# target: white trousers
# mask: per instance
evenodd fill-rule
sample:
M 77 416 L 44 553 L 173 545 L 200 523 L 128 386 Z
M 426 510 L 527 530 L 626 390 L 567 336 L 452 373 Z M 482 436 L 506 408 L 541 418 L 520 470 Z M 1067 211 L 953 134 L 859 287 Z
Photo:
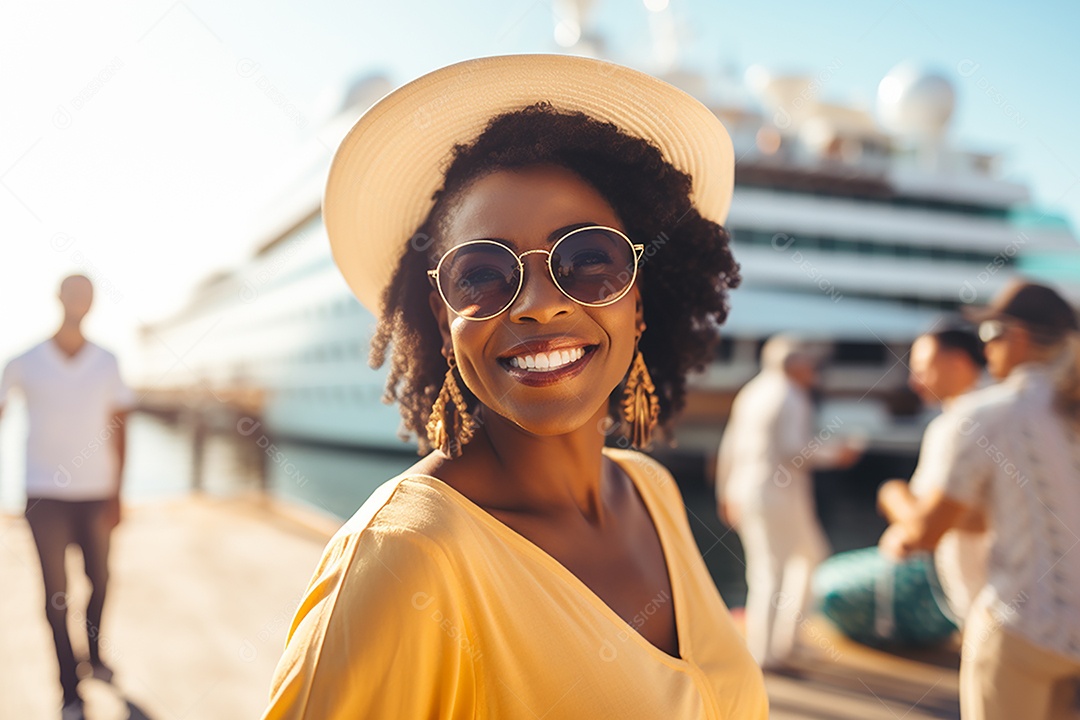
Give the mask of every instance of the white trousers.
M 1080 716 L 1077 706 L 1077 686 L 1080 681 L 1080 661 L 1038 646 L 1006 629 L 977 601 L 965 625 L 960 670 L 961 719 L 967 720 L 1074 720 Z
M 789 660 L 795 647 L 799 628 L 806 622 L 811 598 L 811 579 L 816 566 L 829 555 L 829 546 L 816 514 L 809 487 L 787 487 L 790 492 L 774 492 L 741 507 L 738 532 L 744 548 L 748 589 L 746 609 L 746 627 L 748 648 L 757 662 L 766 669 Z

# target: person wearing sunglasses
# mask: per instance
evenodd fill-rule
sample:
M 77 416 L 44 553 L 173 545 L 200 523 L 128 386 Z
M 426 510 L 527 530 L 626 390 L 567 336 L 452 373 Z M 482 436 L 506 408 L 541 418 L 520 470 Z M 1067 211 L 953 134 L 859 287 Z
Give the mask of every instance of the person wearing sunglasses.
M 440 69 L 403 86 L 369 109 L 340 145 L 331 167 L 322 211 L 336 262 L 357 298 L 380 319 L 372 345 L 372 365 L 390 364 L 386 396 L 400 406 L 404 432 L 417 438 L 423 458 L 381 486 L 331 540 L 300 605 L 274 679 L 265 718 L 767 718 L 768 704 L 762 676 L 729 614 L 696 546 L 677 485 L 667 470 L 642 452 L 684 405 L 686 373 L 711 361 L 738 272 L 723 225 L 731 199 L 734 157 L 728 135 L 716 116 L 684 92 L 637 71 L 593 59 L 554 55 L 485 57 Z
M 986 309 L 970 314 L 978 323 L 990 374 L 1001 382 L 957 400 L 936 422 L 952 427 L 935 449 L 935 463 L 921 463 L 918 471 L 931 491 L 919 497 L 916 507 L 888 528 L 879 543 L 883 552 L 899 559 L 921 550 L 932 551 L 949 528 L 961 527 L 971 510 L 984 512 L 991 534 L 986 583 L 973 602 L 965 622 L 960 671 L 961 716 L 966 720 L 1018 718 L 1075 718 L 1080 667 L 1080 559 L 1077 536 L 1080 525 L 1080 329 L 1074 309 L 1051 287 L 1017 280 L 1004 288 Z

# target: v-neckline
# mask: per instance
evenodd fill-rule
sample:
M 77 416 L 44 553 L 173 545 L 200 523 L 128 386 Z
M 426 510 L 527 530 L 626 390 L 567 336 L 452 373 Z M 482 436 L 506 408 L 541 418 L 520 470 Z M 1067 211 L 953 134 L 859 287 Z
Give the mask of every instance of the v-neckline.
M 685 624 L 682 609 L 682 591 L 676 587 L 677 580 L 672 568 L 670 540 L 664 528 L 656 522 L 657 513 L 648 491 L 642 491 L 636 473 L 626 467 L 611 455 L 604 454 L 627 475 L 644 505 L 660 544 L 671 591 L 674 620 L 679 656 L 672 655 L 653 644 L 609 605 L 582 580 L 548 552 L 482 508 L 446 482 L 436 477 L 420 473 L 407 475 L 408 478 L 420 478 L 432 481 L 469 512 L 529 553 L 534 555 L 579 592 L 588 601 L 594 605 L 628 636 L 633 637 L 651 653 L 669 665 L 684 670 L 690 665 L 688 641 L 683 629 Z
M 68 370 L 72 369 L 81 363 L 86 356 L 90 349 L 91 342 L 84 338 L 83 343 L 74 355 L 69 355 L 59 346 L 54 338 L 51 337 L 46 341 L 49 346 L 52 353 L 62 367 Z

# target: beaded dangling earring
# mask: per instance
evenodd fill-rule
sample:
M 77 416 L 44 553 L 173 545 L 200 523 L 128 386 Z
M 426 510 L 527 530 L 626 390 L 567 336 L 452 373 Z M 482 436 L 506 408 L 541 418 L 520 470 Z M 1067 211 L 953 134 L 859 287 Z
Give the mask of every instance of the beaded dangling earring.
M 629 426 L 631 443 L 634 448 L 644 450 L 649 446 L 652 433 L 658 422 L 659 404 L 654 385 L 639 348 L 635 350 L 635 355 L 631 365 L 625 385 L 622 406 L 623 417 Z
M 469 442 L 474 435 L 477 425 L 476 419 L 468 412 L 466 403 L 458 386 L 454 371 L 457 362 L 451 352 L 447 358 L 449 366 L 439 395 L 433 406 L 426 428 L 428 439 L 432 446 L 441 450 L 451 458 L 460 457 L 463 446 Z

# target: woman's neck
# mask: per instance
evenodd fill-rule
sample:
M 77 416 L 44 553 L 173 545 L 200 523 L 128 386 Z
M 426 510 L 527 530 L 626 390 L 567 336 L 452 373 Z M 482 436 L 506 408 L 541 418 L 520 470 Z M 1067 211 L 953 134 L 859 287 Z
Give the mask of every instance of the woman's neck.
M 491 477 L 505 478 L 499 489 L 500 503 L 524 512 L 561 516 L 575 512 L 592 525 L 600 527 L 606 523 L 606 464 L 602 453 L 605 437 L 602 431 L 607 408 L 601 408 L 594 419 L 571 433 L 555 436 L 536 436 L 492 412 L 481 413 L 481 429 L 465 451 L 488 467 Z

